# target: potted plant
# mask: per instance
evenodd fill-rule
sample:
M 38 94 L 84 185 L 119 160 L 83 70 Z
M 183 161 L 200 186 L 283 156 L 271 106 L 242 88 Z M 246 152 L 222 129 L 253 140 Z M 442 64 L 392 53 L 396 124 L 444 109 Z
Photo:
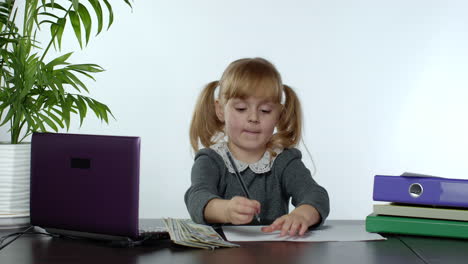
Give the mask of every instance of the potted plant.
M 28 0 L 15 2 L 15 0 L 1 0 L 0 5 L 0 126 L 7 126 L 11 141 L 0 145 L 0 217 L 6 218 L 23 217 L 24 222 L 29 215 L 29 174 L 30 144 L 20 144 L 34 132 L 58 131 L 60 129 L 69 129 L 72 115 L 79 115 L 80 126 L 88 114 L 88 108 L 101 120 L 107 123 L 112 113 L 108 106 L 88 96 L 89 91 L 83 79 L 93 79 L 95 74 L 104 71 L 100 65 L 90 63 L 82 64 L 70 63 L 72 52 L 62 54 L 52 59 L 48 54 L 52 47 L 60 54 L 62 37 L 66 29 L 72 29 L 81 48 L 87 44 L 92 32 L 101 33 L 104 27 L 110 27 L 114 19 L 112 6 L 109 0 Z M 8 222 L 0 219 L 0 223 L 8 224 Z M 131 7 L 129 0 L 123 1 Z

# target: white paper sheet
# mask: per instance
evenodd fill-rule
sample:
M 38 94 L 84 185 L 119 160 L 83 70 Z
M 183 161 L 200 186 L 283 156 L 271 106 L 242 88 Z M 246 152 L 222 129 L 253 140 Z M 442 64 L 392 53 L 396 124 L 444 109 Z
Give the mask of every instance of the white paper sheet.
M 285 236 L 281 237 L 279 231 L 271 233 L 265 233 L 261 231 L 261 226 L 225 226 L 222 228 L 227 240 L 232 242 L 255 241 L 281 241 L 304 242 L 315 242 L 338 241 L 358 241 L 381 240 L 385 240 L 387 239 L 376 233 L 370 233 L 365 231 L 365 224 L 333 224 L 331 225 L 324 225 L 317 229 L 308 232 L 302 236 Z

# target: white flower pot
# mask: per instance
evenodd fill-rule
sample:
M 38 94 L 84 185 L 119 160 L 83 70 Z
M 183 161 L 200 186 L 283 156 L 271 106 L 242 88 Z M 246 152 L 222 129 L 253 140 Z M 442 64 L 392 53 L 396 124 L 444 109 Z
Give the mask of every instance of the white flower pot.
M 8 144 L 0 143 L 0 228 L 8 228 L 22 226 L 29 224 L 29 210 L 30 176 L 30 159 L 31 147 L 30 143 L 16 144 Z

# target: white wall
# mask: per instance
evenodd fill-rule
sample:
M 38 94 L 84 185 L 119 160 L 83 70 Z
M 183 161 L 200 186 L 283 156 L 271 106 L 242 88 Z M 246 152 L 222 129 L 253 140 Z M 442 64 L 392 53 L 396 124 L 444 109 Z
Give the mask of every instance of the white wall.
M 282 74 L 284 82 L 295 88 L 302 100 L 305 116 L 304 139 L 317 164 L 316 180 L 328 189 L 331 199 L 331 219 L 362 219 L 372 211 L 372 187 L 374 174 L 396 175 L 408 171 L 458 178 L 468 178 L 468 48 L 468 2 L 451 0 L 443 1 L 411 0 L 378 1 L 372 0 L 258 1 L 175 0 L 171 1 L 134 1 L 133 13 L 122 3 L 114 1 L 116 20 L 110 30 L 93 39 L 85 50 L 76 52 L 72 58 L 75 63 L 93 62 L 102 65 L 107 71 L 97 76 L 97 82 L 91 84 L 91 96 L 108 104 L 117 119 L 106 126 L 93 118 L 88 118 L 82 128 L 74 127 L 69 132 L 80 133 L 142 136 L 141 185 L 141 217 L 189 217 L 182 198 L 189 185 L 192 160 L 188 136 L 189 124 L 196 97 L 204 84 L 218 79 L 227 64 L 238 58 L 261 56 L 273 62 Z M 71 34 L 63 46 L 73 50 L 77 47 Z M 311 160 L 304 154 L 304 162 L 311 167 Z M 3 131 L 1 139 L 8 138 Z

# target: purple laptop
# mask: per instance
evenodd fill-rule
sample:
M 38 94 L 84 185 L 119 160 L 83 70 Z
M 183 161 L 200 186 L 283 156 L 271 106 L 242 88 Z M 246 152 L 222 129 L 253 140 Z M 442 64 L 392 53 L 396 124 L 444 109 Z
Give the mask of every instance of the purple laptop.
M 127 239 L 137 240 L 141 238 L 139 223 L 139 178 L 140 156 L 140 137 L 132 137 L 47 133 L 33 133 L 31 143 L 31 181 L 30 208 L 31 224 L 43 228 L 52 233 L 62 233 L 70 235 L 112 240 Z

